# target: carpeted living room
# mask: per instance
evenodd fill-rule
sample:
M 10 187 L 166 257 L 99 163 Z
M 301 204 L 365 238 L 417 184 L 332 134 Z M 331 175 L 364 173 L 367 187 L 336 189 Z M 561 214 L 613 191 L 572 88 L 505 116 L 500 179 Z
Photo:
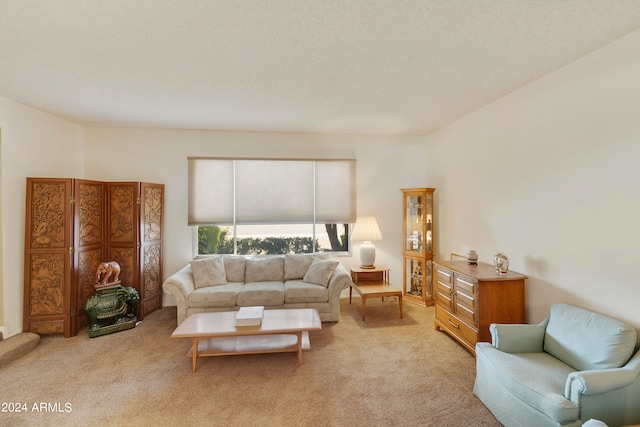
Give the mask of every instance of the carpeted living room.
M 77 1 L 1 0 L 0 13 L 0 426 L 79 425 L 418 426 L 640 426 L 640 327 L 636 236 L 640 235 L 640 181 L 637 106 L 640 102 L 640 2 L 623 0 L 366 1 L 196 0 Z M 258 326 L 235 326 L 236 309 L 264 305 Z M 287 268 L 287 259 L 305 255 L 304 269 Z M 373 218 L 376 225 L 365 234 L 363 224 Z
M 2 374 L 3 383 L 12 385 L 5 390 L 30 405 L 26 412 L 1 414 L 4 425 L 25 426 L 49 424 L 79 426 L 88 424 L 109 425 L 135 424 L 146 425 L 236 425 L 271 426 L 331 425 L 340 426 L 403 425 L 501 425 L 471 392 L 474 379 L 474 357 L 457 343 L 428 325 L 433 319 L 433 309 L 407 304 L 403 320 L 398 317 L 396 301 L 376 299 L 368 302 L 366 322 L 362 322 L 359 303 L 348 304 L 348 298 L 341 298 L 341 322 L 323 324 L 322 330 L 310 332 L 311 350 L 304 352 L 304 363 L 300 367 L 293 353 L 201 358 L 196 373 L 192 373 L 190 361 L 185 355 L 191 342 L 169 338 L 175 327 L 175 307 L 166 307 L 151 314 L 134 329 L 91 339 L 84 332 L 69 340 L 59 336 L 43 336 L 36 348 L 10 365 Z M 33 412 L 32 405 L 41 402 L 57 404 L 52 411 Z

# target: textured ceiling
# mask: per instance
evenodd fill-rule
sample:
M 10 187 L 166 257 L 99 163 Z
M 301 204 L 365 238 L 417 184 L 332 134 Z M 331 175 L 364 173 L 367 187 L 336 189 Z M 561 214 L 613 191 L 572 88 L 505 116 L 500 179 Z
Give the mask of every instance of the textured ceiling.
M 0 0 L 0 94 L 87 126 L 115 126 L 235 130 L 424 135 L 480 107 L 595 50 L 640 27 L 640 0 L 353 0 Z

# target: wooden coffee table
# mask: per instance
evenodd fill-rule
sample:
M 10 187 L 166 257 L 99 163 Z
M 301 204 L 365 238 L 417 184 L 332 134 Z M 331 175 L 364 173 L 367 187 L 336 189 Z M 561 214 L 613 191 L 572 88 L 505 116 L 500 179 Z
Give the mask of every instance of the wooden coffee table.
M 253 326 L 235 327 L 235 320 L 236 312 L 220 312 L 192 314 L 172 332 L 171 338 L 189 338 L 193 339 L 193 346 L 186 355 L 192 359 L 192 372 L 196 372 L 197 360 L 199 356 L 214 356 L 287 352 L 297 352 L 299 365 L 302 365 L 302 350 L 310 349 L 310 344 L 308 332 L 322 329 L 320 316 L 316 309 L 277 309 L 279 310 L 264 310 L 264 317 L 260 326 Z

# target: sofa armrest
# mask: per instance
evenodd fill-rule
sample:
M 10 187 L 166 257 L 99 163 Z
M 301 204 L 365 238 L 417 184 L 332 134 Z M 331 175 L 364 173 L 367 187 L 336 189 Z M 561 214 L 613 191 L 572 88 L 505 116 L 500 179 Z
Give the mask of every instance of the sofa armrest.
M 492 343 L 498 350 L 509 353 L 542 352 L 543 348 L 546 325 L 546 321 L 539 324 L 491 324 L 489 329 L 492 336 Z
M 190 263 L 169 277 L 165 280 L 162 286 L 164 291 L 172 295 L 176 301 L 177 311 L 177 320 L 179 324 L 186 319 L 186 314 L 188 306 L 188 297 L 195 289 L 194 282 Z
M 349 287 L 351 283 L 351 277 L 349 273 L 345 267 L 340 263 L 339 263 L 329 281 L 328 288 L 330 301 L 334 298 L 339 298 L 341 291 Z
M 591 370 L 572 372 L 568 377 L 565 386 L 565 397 L 578 404 L 580 403 L 580 397 L 605 393 L 622 388 L 626 387 L 637 381 L 640 382 L 640 350 L 628 361 L 626 365 L 620 368 L 609 369 Z

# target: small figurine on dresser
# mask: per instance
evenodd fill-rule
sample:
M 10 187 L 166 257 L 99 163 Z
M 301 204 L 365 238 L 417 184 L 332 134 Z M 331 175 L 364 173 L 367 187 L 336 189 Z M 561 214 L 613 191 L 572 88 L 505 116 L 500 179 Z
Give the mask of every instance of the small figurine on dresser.
M 91 296 L 84 305 L 84 309 L 89 319 L 88 333 L 91 338 L 133 328 L 137 324 L 136 307 L 140 298 L 138 292 L 132 287 L 123 287 L 119 275 L 121 270 L 119 264 L 114 261 L 100 263 L 96 272 L 96 283 L 93 288 L 98 292 Z

